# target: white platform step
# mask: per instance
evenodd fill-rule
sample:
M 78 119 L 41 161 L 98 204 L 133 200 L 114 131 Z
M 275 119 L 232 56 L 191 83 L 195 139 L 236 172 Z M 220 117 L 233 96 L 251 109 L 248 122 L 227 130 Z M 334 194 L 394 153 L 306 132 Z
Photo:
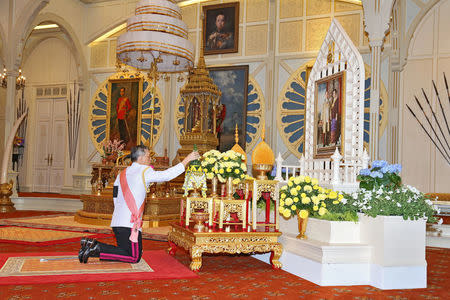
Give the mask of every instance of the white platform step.
M 423 264 L 403 266 L 381 266 L 370 261 L 373 251 L 373 247 L 365 244 L 333 244 L 321 242 L 313 240 L 301 240 L 296 238 L 294 234 L 284 233 L 279 238 L 279 242 L 283 243 L 283 252 L 279 261 L 283 264 L 282 269 L 288 272 L 321 286 L 340 286 L 363 285 L 371 285 L 383 289 L 397 289 L 420 288 L 426 287 L 426 262 Z M 270 264 L 270 253 L 253 255 L 253 257 Z
M 371 250 L 371 246 L 360 244 L 331 244 L 309 239 L 305 240 L 297 239 L 294 234 L 285 233 L 279 238 L 279 242 L 283 244 L 283 253 L 279 261 L 283 264 L 282 269 L 288 272 L 322 286 L 367 285 L 369 281 L 369 265 Z M 253 256 L 269 264 L 270 255 L 266 254 Z
M 431 247 L 450 248 L 450 225 L 445 224 L 439 225 L 435 224 L 427 228 L 426 243 L 427 246 Z
M 11 197 L 11 200 L 17 210 L 27 210 L 50 211 L 75 212 L 83 208 L 83 204 L 80 199 L 60 198 L 31 197 Z

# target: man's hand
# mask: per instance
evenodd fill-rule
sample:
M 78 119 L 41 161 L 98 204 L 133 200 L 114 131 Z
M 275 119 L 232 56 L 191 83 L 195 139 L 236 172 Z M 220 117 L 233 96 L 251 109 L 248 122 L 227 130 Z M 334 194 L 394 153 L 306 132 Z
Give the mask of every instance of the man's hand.
M 199 159 L 200 157 L 199 153 L 196 151 L 191 152 L 188 156 L 186 156 L 182 162 L 182 163 L 186 169 L 187 164 L 193 160 Z

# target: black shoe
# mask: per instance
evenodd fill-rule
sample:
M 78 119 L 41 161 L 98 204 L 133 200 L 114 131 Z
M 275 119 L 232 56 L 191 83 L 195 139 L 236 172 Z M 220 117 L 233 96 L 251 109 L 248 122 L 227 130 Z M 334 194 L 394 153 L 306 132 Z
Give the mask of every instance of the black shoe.
M 82 263 L 82 256 L 86 248 L 92 247 L 97 241 L 94 239 L 89 238 L 85 237 L 82 237 L 80 241 L 80 245 L 81 245 L 78 256 L 80 263 Z
M 100 246 L 96 240 L 95 243 L 91 246 L 93 247 L 87 247 L 83 253 L 82 256 L 82 261 L 83 263 L 87 263 L 89 257 L 98 257 L 100 254 Z

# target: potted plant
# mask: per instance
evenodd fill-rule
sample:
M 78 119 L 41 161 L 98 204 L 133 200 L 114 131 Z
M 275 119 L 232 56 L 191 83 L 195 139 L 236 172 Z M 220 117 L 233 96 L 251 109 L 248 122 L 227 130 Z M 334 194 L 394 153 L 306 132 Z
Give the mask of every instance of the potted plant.
M 320 187 L 317 179 L 306 176 L 290 177 L 286 186 L 283 186 L 280 191 L 280 202 L 279 211 L 286 220 L 294 215 L 298 215 L 298 226 L 299 234 L 297 238 L 303 239 L 307 238 L 330 243 L 350 243 L 359 241 L 359 228 L 357 223 L 358 219 L 355 208 L 351 206 L 343 204 L 344 196 L 334 191 Z M 292 232 L 292 227 L 287 230 Z
M 372 246 L 371 262 L 379 267 L 379 271 L 386 267 L 392 268 L 397 267 L 414 266 L 416 270 L 418 285 L 414 283 L 412 286 L 426 286 L 425 238 L 426 234 L 426 222 L 436 222 L 436 209 L 429 198 L 412 186 L 402 185 L 399 173 L 401 169 L 401 165 L 391 165 L 384 161 L 374 161 L 369 169 L 362 169 L 358 177 L 360 181 L 360 189 L 354 193 L 345 195 L 344 202 L 360 211 L 361 237 L 361 242 Z M 378 287 L 390 287 L 388 276 L 381 272 L 374 272 L 375 280 Z
M 125 145 L 122 140 L 115 139 L 113 140 L 105 141 L 102 146 L 103 152 L 101 155 L 103 164 L 108 164 L 106 163 L 114 164 L 119 157 L 123 155 L 123 150 L 125 146 Z

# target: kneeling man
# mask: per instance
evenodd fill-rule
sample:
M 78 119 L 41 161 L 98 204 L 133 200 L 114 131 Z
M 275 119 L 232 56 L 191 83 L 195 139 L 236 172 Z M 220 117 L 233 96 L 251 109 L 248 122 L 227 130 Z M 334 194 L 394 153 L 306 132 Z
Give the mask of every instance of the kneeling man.
M 117 246 L 102 243 L 90 238 L 81 238 L 81 248 L 79 252 L 79 258 L 80 262 L 87 263 L 89 257 L 100 257 L 101 260 L 106 260 L 119 261 L 131 263 L 136 263 L 140 261 L 142 253 L 142 218 L 145 204 L 145 200 L 148 186 L 153 182 L 161 182 L 168 181 L 178 176 L 184 172 L 186 167 L 189 162 L 200 157 L 198 152 L 192 152 L 180 163 L 164 171 L 154 171 L 150 164 L 150 153 L 147 147 L 140 145 L 132 148 L 131 153 L 131 157 L 132 165 L 120 172 L 115 181 L 113 190 L 114 204 L 114 210 L 112 218 L 111 225 L 117 241 Z

